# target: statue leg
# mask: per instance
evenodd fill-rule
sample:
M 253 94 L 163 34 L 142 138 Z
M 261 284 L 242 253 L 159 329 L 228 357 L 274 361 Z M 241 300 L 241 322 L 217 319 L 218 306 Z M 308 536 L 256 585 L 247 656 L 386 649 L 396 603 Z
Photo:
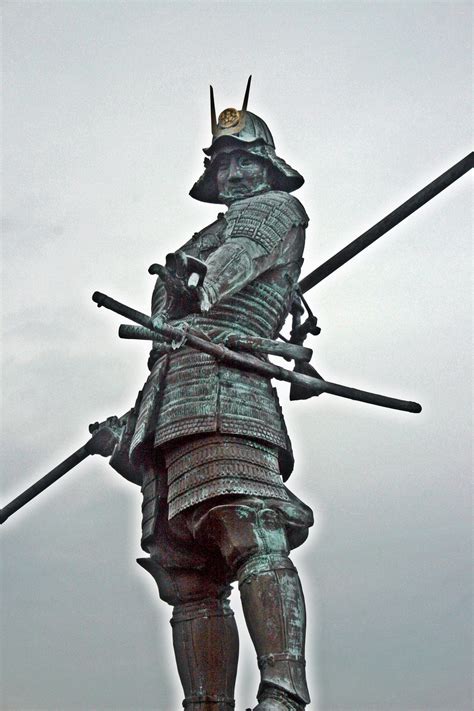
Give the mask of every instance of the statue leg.
M 259 703 L 254 711 L 301 711 L 310 700 L 306 683 L 304 651 L 306 618 L 304 599 L 297 571 L 288 557 L 271 554 L 251 556 L 239 571 L 239 585 L 244 613 L 248 628 L 257 653 L 258 662 L 261 673 L 261 682 L 258 694 Z
M 256 711 L 302 711 L 310 700 L 306 682 L 304 653 L 306 620 L 304 599 L 297 571 L 288 556 L 289 548 L 285 529 L 280 512 L 267 508 L 261 500 L 255 498 L 254 502 L 229 504 L 214 507 L 197 524 L 201 532 L 219 546 L 222 555 L 238 580 L 245 618 L 257 655 L 261 676 Z
M 140 559 L 139 563 L 153 575 L 158 586 L 160 597 L 173 606 L 172 626 L 174 650 L 178 671 L 185 695 L 183 706 L 189 711 L 230 711 L 234 709 L 234 690 L 238 658 L 238 635 L 233 613 L 229 604 L 230 587 L 214 584 L 206 574 L 198 570 L 165 568 L 152 558 Z

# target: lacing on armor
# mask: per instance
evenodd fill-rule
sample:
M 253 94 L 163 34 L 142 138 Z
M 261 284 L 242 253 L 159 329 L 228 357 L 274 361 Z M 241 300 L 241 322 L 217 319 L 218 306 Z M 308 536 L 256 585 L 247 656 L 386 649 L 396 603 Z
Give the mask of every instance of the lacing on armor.
M 208 599 L 176 605 L 173 611 L 173 616 L 170 622 L 172 626 L 185 621 L 202 618 L 235 616 L 227 599 L 219 600 L 208 598 Z
M 168 499 L 170 519 L 182 511 L 209 498 L 221 495 L 240 494 L 288 500 L 288 496 L 281 479 L 277 453 L 274 448 L 232 436 L 225 436 L 220 434 L 195 439 L 179 444 L 165 452 L 168 481 Z
M 250 583 L 253 578 L 263 573 L 279 570 L 297 570 L 288 556 L 279 554 L 263 554 L 261 555 L 255 555 L 248 559 L 239 569 L 237 573 L 237 577 L 239 582 L 239 588 L 246 583 Z
M 259 656 L 257 660 L 259 669 L 262 669 L 268 666 L 274 666 L 276 662 L 283 661 L 287 661 L 303 665 L 301 666 L 306 666 L 305 658 L 301 655 L 297 655 L 287 652 L 283 652 L 281 653 L 277 653 Z
M 224 708 L 235 708 L 235 699 L 224 696 L 218 695 L 204 695 L 196 695 L 187 697 L 183 700 L 182 704 L 184 708 L 188 708 L 196 704 L 208 704 L 225 705 Z
M 227 238 L 245 237 L 254 241 L 259 244 L 263 251 L 269 254 L 274 251 L 283 238 L 293 227 L 302 226 L 307 227 L 308 218 L 301 203 L 295 198 L 282 191 L 271 191 L 257 196 L 241 199 L 233 203 L 225 215 L 224 219 L 227 226 L 226 233 Z

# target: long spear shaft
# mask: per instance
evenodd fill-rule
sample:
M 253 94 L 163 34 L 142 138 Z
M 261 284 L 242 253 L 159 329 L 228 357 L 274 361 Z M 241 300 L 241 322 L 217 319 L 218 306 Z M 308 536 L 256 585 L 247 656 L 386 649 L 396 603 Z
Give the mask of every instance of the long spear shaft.
M 474 166 L 474 152 L 472 152 L 410 198 L 384 218 L 310 273 L 299 282 L 299 286 L 302 292 L 308 291 L 346 263 L 434 197 L 458 179 Z
M 299 285 L 302 292 L 308 291 L 426 203 L 458 179 L 474 166 L 474 152 L 472 152 L 417 193 L 376 224 L 302 279 Z M 190 344 L 222 359 L 237 367 L 254 370 L 266 376 L 300 384 L 310 388 L 316 393 L 327 392 L 347 398 L 411 412 L 421 412 L 421 406 L 417 403 L 396 399 L 343 386 L 289 371 L 273 364 L 261 361 L 248 355 L 243 356 L 217 344 L 213 344 L 188 333 L 187 339 Z M 71 455 L 0 510 L 0 525 L 10 516 L 91 454 L 88 448 L 90 441 Z M 149 329 L 157 330 L 151 319 L 144 314 L 129 308 L 96 291 L 93 300 Z M 182 337 L 182 332 L 164 324 L 160 331 L 171 338 Z
M 0 509 L 0 524 L 2 524 L 13 514 L 28 503 L 72 469 L 89 456 L 100 452 L 101 435 L 103 430 L 103 426 L 107 425 L 108 420 L 102 423 L 96 423 L 89 426 L 89 431 L 93 433 L 91 438 L 81 447 L 70 455 L 68 457 L 12 500 L 4 507 Z M 131 410 L 119 418 L 115 418 L 118 425 L 125 424 Z
M 261 360 L 249 354 L 238 353 L 227 348 L 221 344 L 214 343 L 197 335 L 191 329 L 184 331 L 169 324 L 158 318 L 154 319 L 111 298 L 99 292 L 94 292 L 92 299 L 99 307 L 103 306 L 163 336 L 168 339 L 183 342 L 184 338 L 191 347 L 210 355 L 230 366 L 257 373 L 267 377 L 305 386 L 316 395 L 325 392 L 335 395 L 359 401 L 394 409 L 417 413 L 421 411 L 421 406 L 417 403 L 388 397 L 378 394 L 360 390 L 291 371 L 266 361 Z
M 91 438 L 88 442 L 69 456 L 62 462 L 20 494 L 0 510 L 0 524 L 2 524 L 13 514 L 51 485 L 86 458 L 92 453 L 88 447 L 93 438 Z

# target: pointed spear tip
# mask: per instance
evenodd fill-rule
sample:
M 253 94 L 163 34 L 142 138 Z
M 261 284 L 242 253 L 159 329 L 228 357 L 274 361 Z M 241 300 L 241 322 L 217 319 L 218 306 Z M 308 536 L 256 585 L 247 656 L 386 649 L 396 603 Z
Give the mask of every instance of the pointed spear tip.
M 213 136 L 216 133 L 217 125 L 215 105 L 213 88 L 211 84 L 210 86 L 210 101 L 211 123 L 211 131 Z
M 245 93 L 241 111 L 244 112 L 247 110 L 247 106 L 248 102 L 250 88 L 252 76 L 251 74 L 248 79 Z

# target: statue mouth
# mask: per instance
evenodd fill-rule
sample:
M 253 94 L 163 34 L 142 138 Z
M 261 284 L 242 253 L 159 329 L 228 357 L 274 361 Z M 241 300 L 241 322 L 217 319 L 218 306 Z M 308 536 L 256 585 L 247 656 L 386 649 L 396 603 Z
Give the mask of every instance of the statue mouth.
M 223 197 L 232 197 L 236 195 L 249 194 L 253 191 L 250 188 L 244 184 L 235 184 L 225 188 L 225 189 L 219 193 Z

